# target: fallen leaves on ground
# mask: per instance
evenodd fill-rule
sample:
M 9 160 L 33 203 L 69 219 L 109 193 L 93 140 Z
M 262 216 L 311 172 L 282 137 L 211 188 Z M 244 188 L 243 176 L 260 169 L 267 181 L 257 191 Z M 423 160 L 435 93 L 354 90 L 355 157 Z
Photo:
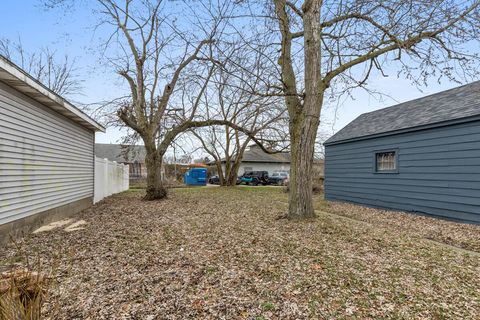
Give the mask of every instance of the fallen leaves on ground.
M 379 227 L 386 228 L 394 232 L 405 232 L 411 236 L 414 236 L 435 241 L 463 249 L 474 251 L 480 254 L 480 226 L 466 223 L 459 223 L 418 214 L 372 208 L 348 203 L 336 202 L 327 202 L 317 199 L 317 206 L 323 211 L 355 219 L 372 224 Z
M 47 317 L 58 319 L 339 319 L 347 318 L 438 319 L 446 318 L 477 319 L 480 314 L 480 256 L 441 245 L 442 241 L 471 250 L 478 250 L 480 227 L 460 224 L 344 204 L 326 204 L 319 197 L 315 203 L 320 210 L 316 219 L 305 221 L 292 221 L 276 218 L 286 212 L 287 195 L 279 188 L 187 188 L 173 190 L 167 200 L 154 202 L 141 201 L 142 192 L 127 192 L 108 198 L 74 218 L 86 221 L 81 230 L 68 232 L 60 228 L 27 236 L 1 250 L 0 257 L 4 265 L 9 263 L 26 264 L 26 256 L 47 268 L 55 266 L 55 283 L 45 307 Z M 433 237 L 438 244 L 424 239 Z

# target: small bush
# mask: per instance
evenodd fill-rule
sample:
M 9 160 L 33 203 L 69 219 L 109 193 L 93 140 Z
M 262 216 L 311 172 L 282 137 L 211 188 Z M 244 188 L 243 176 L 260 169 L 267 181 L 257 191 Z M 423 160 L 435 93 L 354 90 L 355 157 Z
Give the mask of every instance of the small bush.
M 174 178 L 176 177 L 166 177 L 164 180 L 164 184 L 166 188 L 174 188 L 183 187 L 185 186 L 183 182 L 183 180 Z
M 323 184 L 323 178 L 321 179 L 315 180 L 313 181 L 312 192 L 315 194 L 319 194 L 323 193 L 324 189 Z M 286 183 L 286 189 L 285 189 L 287 193 L 290 191 L 289 185 L 290 184 Z
M 146 179 L 144 178 L 139 178 L 135 179 L 130 179 L 129 184 L 129 188 L 132 189 L 146 189 Z
M 324 189 L 324 180 L 323 178 L 319 178 L 315 180 L 314 180 L 312 189 L 313 193 L 317 194 L 322 193 L 323 193 Z

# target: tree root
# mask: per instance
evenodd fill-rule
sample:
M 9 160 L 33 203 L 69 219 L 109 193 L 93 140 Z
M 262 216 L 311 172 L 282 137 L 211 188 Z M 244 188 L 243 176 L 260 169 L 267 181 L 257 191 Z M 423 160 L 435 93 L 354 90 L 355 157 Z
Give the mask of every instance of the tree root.
M 168 196 L 168 192 L 166 188 L 148 188 L 147 186 L 146 194 L 143 198 L 143 200 L 148 201 L 162 200 L 167 198 Z

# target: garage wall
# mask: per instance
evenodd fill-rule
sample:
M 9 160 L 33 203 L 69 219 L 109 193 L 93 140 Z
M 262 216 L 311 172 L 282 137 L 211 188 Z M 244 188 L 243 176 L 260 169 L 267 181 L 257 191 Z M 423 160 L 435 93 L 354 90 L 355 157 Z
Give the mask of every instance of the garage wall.
M 326 146 L 325 179 L 325 195 L 328 200 L 338 200 L 355 202 L 373 206 L 420 212 L 465 221 L 480 222 L 480 122 L 477 121 L 406 133 Z M 396 150 L 398 154 L 398 173 L 376 173 L 374 152 L 383 150 Z
M 12 88 L 0 82 L 0 225 L 38 213 L 69 204 L 82 199 L 93 198 L 94 174 L 94 133 L 26 96 Z

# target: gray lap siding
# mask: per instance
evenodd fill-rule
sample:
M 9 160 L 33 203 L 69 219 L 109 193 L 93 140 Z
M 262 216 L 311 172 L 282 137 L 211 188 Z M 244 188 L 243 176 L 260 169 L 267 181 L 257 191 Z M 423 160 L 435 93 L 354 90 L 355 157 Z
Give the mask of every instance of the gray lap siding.
M 0 225 L 4 224 L 81 200 L 93 197 L 93 176 L 94 172 L 93 159 L 94 132 L 85 128 L 56 112 L 33 100 L 7 85 L 0 83 Z
M 325 177 L 325 199 L 348 201 L 374 206 L 401 210 L 414 211 L 467 221 L 480 222 L 480 121 L 471 122 L 405 133 L 326 146 Z M 375 173 L 374 152 L 380 150 L 396 150 L 398 158 L 398 173 Z

